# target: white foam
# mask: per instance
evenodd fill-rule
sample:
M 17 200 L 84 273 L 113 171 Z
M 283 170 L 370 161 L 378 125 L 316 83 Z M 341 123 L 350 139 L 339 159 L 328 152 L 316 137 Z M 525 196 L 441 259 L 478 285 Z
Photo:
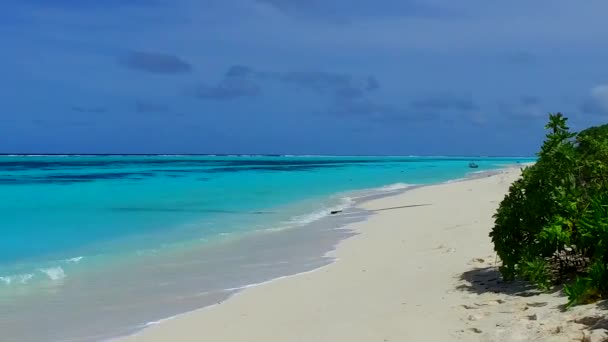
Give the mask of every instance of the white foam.
M 287 223 L 291 225 L 306 225 L 321 219 L 330 215 L 332 211 L 340 211 L 348 208 L 354 204 L 353 198 L 349 197 L 341 197 L 341 203 L 332 207 L 322 209 L 308 214 L 296 216 L 290 219 Z
M 66 277 L 66 275 L 64 271 L 61 267 L 53 267 L 51 268 L 39 269 L 39 271 L 47 275 L 49 279 L 54 281 L 59 280 L 60 280 Z
M 465 181 L 468 179 L 465 177 L 460 177 L 462 178 L 457 178 L 448 180 L 441 183 L 439 184 L 448 184 L 460 182 Z
M 281 276 L 264 281 L 245 285 L 236 287 L 228 288 L 221 290 L 224 292 L 241 292 L 244 290 L 268 284 L 277 281 L 298 276 L 299 276 L 316 272 L 324 268 L 330 264 L 325 264 L 327 265 L 322 265 L 309 270 L 283 276 Z M 337 259 L 332 260 L 336 261 Z
M 70 258 L 65 260 L 66 262 L 71 263 L 77 263 L 81 261 L 84 257 L 82 256 L 77 256 L 79 257 Z
M 5 285 L 18 284 L 26 284 L 30 279 L 34 277 L 34 275 L 32 274 L 26 273 L 28 274 L 20 274 L 9 276 L 2 276 L 0 277 L 0 281 L 4 283 Z
M 34 275 L 29 273 L 27 274 L 19 275 L 19 283 L 24 284 L 25 284 L 31 279 L 35 276 Z
M 392 191 L 401 190 L 413 187 L 414 186 L 416 186 L 416 184 L 400 183 L 401 182 L 397 183 L 396 183 L 388 185 L 378 188 L 378 190 L 383 191 Z

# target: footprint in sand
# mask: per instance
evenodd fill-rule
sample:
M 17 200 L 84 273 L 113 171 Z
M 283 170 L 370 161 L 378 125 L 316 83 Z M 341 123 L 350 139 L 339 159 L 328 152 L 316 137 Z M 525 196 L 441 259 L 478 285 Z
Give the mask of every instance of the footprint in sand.
M 464 304 L 460 306 L 467 310 L 476 310 L 480 308 L 475 306 Z
M 456 251 L 456 249 L 455 248 L 451 248 L 443 244 L 441 244 L 436 248 L 434 249 L 442 251 L 442 254 L 455 253 Z
M 527 306 L 532 307 L 543 307 L 549 304 L 547 303 L 549 302 L 529 302 L 531 303 L 526 303 Z
M 532 321 L 536 321 L 539 320 L 539 315 L 535 313 L 535 314 L 530 315 L 526 316 L 527 319 Z
M 484 303 L 474 303 L 475 306 L 480 307 L 489 306 L 493 306 L 500 305 L 506 303 L 506 301 L 501 299 L 497 299 L 493 300 L 490 300 Z
M 467 318 L 468 321 L 477 321 L 483 318 L 483 316 L 479 315 L 469 315 Z
M 473 258 L 469 263 L 469 265 L 483 264 L 485 260 L 482 258 Z

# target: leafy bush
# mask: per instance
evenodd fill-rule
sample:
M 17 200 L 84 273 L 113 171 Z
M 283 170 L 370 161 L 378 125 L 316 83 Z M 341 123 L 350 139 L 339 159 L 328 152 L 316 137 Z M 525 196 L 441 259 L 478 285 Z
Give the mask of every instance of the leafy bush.
M 564 288 L 572 304 L 583 303 L 600 298 L 608 298 L 608 216 L 608 125 L 590 128 L 577 134 L 570 132 L 566 119 L 561 113 L 551 114 L 546 128 L 548 132 L 535 164 L 523 169 L 521 178 L 513 183 L 494 216 L 495 226 L 490 234 L 495 250 L 502 261 L 501 272 L 505 279 L 523 278 L 537 283 L 541 289 L 547 289 L 556 283 L 575 280 Z

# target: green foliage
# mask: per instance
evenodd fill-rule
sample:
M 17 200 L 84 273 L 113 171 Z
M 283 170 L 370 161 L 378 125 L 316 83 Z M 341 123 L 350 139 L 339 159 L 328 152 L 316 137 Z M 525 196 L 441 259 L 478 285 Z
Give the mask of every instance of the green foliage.
M 564 291 L 568 298 L 568 302 L 565 307 L 570 307 L 574 305 L 583 304 L 588 303 L 591 297 L 591 291 L 588 277 L 577 277 L 573 283 L 564 287 Z
M 592 151 L 598 148 L 594 146 L 596 143 L 608 140 L 608 124 L 599 126 L 589 128 L 580 132 L 577 137 L 577 141 L 579 146 L 579 149 L 583 151 Z
M 494 216 L 495 226 L 490 234 L 496 251 L 503 264 L 500 270 L 506 280 L 522 278 L 535 282 L 542 289 L 549 289 L 553 283 L 574 278 L 572 284 L 565 287 L 571 305 L 583 303 L 600 298 L 608 298 L 608 206 L 608 125 L 590 128 L 577 134 L 570 132 L 566 118 L 560 113 L 550 114 L 546 138 L 538 154 L 538 162 L 522 171 L 522 177 L 513 183 Z
M 524 261 L 521 266 L 520 275 L 525 278 L 532 282 L 536 283 L 540 290 L 549 290 L 551 287 L 551 279 L 547 263 L 543 258 L 537 258 L 530 261 Z

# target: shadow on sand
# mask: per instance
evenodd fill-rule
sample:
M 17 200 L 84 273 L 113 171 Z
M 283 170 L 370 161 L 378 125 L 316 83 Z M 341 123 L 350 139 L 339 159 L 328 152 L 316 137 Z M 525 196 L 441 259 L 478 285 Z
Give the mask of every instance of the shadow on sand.
M 519 314 L 531 307 L 541 307 L 550 304 L 545 301 L 530 301 L 532 297 L 542 293 L 533 284 L 523 281 L 503 281 L 497 267 L 481 267 L 463 273 L 459 277 L 462 283 L 457 289 L 476 294 L 493 293 L 526 298 L 521 301 L 516 301 L 512 303 L 525 303 L 523 310 Z M 608 316 L 603 311 L 608 310 L 608 299 L 596 303 L 591 307 L 581 307 L 582 311 L 576 312 L 576 308 L 568 309 L 563 305 L 551 306 L 547 310 L 563 311 L 573 310 L 573 314 L 556 315 L 547 311 L 541 315 L 542 319 L 552 316 L 547 322 L 558 322 L 557 330 L 551 330 L 557 333 L 562 332 L 562 327 L 575 323 L 580 325 L 569 327 L 570 332 L 583 334 L 581 339 L 566 339 L 574 341 L 608 341 Z M 562 286 L 557 286 L 550 292 L 554 294 L 562 291 Z M 528 319 L 538 320 L 539 315 L 535 313 L 526 317 Z M 506 312 L 518 306 L 508 307 Z M 499 301 L 500 305 L 506 301 Z
M 541 293 L 533 284 L 523 281 L 512 281 L 506 282 L 502 280 L 500 273 L 496 267 L 483 267 L 464 272 L 459 279 L 465 283 L 457 286 L 457 289 L 477 294 L 489 293 L 498 293 L 516 296 L 528 297 L 537 295 Z
M 576 320 L 576 322 L 580 324 L 585 325 L 587 330 L 596 330 L 601 329 L 608 330 L 608 317 L 604 314 L 598 314 L 596 315 L 583 317 Z M 604 300 L 594 304 L 599 308 L 603 310 L 608 310 L 608 300 Z M 604 340 L 608 342 L 608 338 Z
M 534 284 L 524 281 L 510 281 L 506 282 L 502 280 L 500 273 L 496 267 L 481 267 L 462 273 L 459 278 L 464 283 L 456 287 L 460 290 L 477 294 L 492 293 L 503 294 L 522 297 L 530 297 L 544 293 L 536 288 Z M 608 329 L 608 315 L 602 314 L 595 314 L 574 320 L 575 322 L 586 326 L 587 330 Z M 594 304 L 601 310 L 608 310 L 608 300 L 603 300 Z M 568 311 L 567 305 L 560 305 L 555 308 L 563 312 Z M 557 286 L 548 293 L 562 292 L 562 286 Z
M 406 205 L 393 207 L 389 207 L 371 210 L 369 211 L 373 212 L 376 212 L 390 210 L 401 209 L 418 207 L 429 206 L 433 204 L 415 204 L 413 205 Z

